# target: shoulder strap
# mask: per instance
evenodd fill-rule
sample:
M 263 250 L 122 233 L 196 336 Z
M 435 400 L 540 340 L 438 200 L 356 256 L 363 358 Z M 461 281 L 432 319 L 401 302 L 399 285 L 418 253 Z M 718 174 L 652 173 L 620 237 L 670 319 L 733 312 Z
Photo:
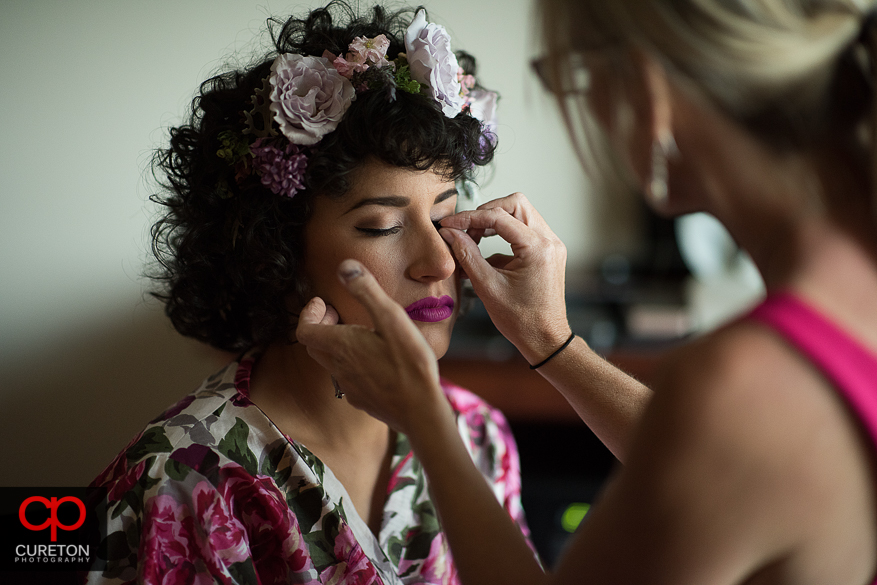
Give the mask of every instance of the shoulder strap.
M 820 313 L 790 293 L 773 293 L 750 313 L 750 317 L 773 328 L 814 364 L 833 384 L 855 413 L 877 449 L 877 357 Z

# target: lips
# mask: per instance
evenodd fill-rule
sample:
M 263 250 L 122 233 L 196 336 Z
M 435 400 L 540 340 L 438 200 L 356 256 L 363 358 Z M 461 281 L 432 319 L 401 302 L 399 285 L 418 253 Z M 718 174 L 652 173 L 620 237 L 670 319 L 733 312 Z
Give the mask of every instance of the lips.
M 431 323 L 441 321 L 447 319 L 453 314 L 454 301 L 449 295 L 444 295 L 440 297 L 426 297 L 411 304 L 405 309 L 409 316 L 412 320 Z

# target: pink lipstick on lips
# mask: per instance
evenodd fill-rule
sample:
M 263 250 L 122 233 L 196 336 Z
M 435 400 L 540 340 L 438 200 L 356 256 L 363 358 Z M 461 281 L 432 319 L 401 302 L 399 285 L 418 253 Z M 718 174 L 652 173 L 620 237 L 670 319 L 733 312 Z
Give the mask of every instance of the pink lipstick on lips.
M 411 304 L 405 309 L 409 316 L 412 320 L 431 323 L 441 321 L 450 317 L 453 313 L 454 302 L 452 298 L 446 294 L 441 297 L 426 297 Z

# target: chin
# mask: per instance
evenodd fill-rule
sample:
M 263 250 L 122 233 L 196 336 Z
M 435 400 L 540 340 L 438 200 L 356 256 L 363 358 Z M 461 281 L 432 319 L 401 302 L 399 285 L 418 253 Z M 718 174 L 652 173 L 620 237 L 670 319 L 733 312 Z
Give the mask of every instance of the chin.
M 420 330 L 428 344 L 436 356 L 436 359 L 440 359 L 446 354 L 450 344 L 450 337 L 451 329 L 439 331 L 433 330 L 431 331 L 427 328 L 419 327 Z

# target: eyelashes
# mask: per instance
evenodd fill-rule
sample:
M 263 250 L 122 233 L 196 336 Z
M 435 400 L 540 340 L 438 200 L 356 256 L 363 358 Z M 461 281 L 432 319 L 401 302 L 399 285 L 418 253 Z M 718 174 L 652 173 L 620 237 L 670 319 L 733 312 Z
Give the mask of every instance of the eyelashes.
M 371 237 L 377 237 L 388 236 L 393 235 L 401 231 L 401 226 L 395 226 L 393 227 L 384 229 L 376 228 L 367 228 L 357 227 L 356 229 L 361 232 Z
M 395 226 L 388 228 L 376 228 L 356 227 L 355 229 L 370 237 L 382 237 L 394 235 L 400 232 L 402 228 L 401 226 Z M 442 227 L 440 223 L 441 219 L 439 220 L 431 221 L 432 225 L 437 231 Z

